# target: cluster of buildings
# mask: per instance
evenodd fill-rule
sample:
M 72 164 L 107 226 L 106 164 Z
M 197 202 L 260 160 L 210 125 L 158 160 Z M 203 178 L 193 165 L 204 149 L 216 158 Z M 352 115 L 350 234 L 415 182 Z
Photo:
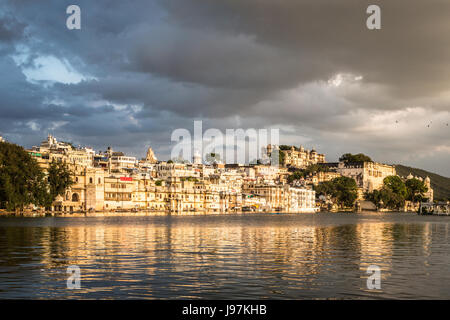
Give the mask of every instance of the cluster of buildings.
M 383 185 L 383 180 L 388 176 L 396 176 L 396 171 L 395 167 L 390 165 L 374 162 L 339 162 L 337 163 L 327 163 L 326 166 L 331 170 L 343 176 L 349 177 L 354 179 L 358 187 L 358 198 L 362 200 L 364 192 L 370 192 L 381 189 Z
M 27 150 L 45 170 L 52 161 L 65 162 L 72 173 L 74 183 L 63 195 L 58 197 L 49 210 L 60 212 L 119 211 L 139 211 L 143 210 L 163 212 L 240 212 L 244 211 L 267 212 L 314 212 L 318 210 L 313 186 L 343 176 L 353 178 L 357 183 L 359 200 L 363 200 L 364 193 L 379 189 L 383 186 L 383 178 L 396 174 L 396 167 L 376 162 L 346 162 L 326 163 L 324 154 L 319 154 L 314 150 L 306 150 L 302 147 L 268 145 L 265 151 L 269 155 L 275 151 L 282 152 L 282 162 L 278 167 L 267 164 L 227 164 L 216 162 L 210 165 L 204 165 L 200 155 L 195 154 L 192 163 L 175 163 L 171 161 L 159 161 L 150 147 L 145 158 L 141 159 L 118 152 L 109 147 L 102 153 L 86 147 L 76 147 L 69 143 L 59 141 L 51 135 L 39 145 Z M 313 171 L 295 181 L 288 179 L 292 173 L 318 163 L 325 170 Z M 428 188 L 427 196 L 429 200 L 433 201 L 433 191 L 428 176 L 424 181 Z M 413 178 L 408 176 L 404 180 Z
M 325 163 L 325 155 L 317 153 L 314 149 L 310 150 L 305 149 L 303 146 L 298 147 L 292 146 L 277 146 L 267 145 L 267 154 L 270 156 L 274 151 L 278 151 L 283 153 L 282 161 L 280 164 L 285 166 L 289 166 L 297 168 L 304 168 L 312 164 Z
M 330 169 L 343 176 L 352 178 L 356 181 L 358 188 L 358 199 L 362 200 L 365 192 L 370 192 L 381 189 L 383 186 L 383 180 L 388 176 L 393 176 L 397 175 L 395 166 L 374 162 L 341 162 L 337 163 L 326 163 L 325 165 Z M 400 177 L 405 182 L 410 179 L 417 179 L 424 182 L 424 183 L 427 188 L 427 192 L 424 193 L 424 198 L 427 198 L 429 202 L 433 202 L 433 190 L 431 186 L 431 181 L 428 175 L 425 179 L 410 174 L 406 177 Z
M 52 161 L 65 162 L 73 174 L 73 184 L 63 196 L 59 196 L 48 210 L 68 212 L 83 211 L 115 211 L 142 210 L 172 212 L 233 212 L 250 211 L 263 212 L 267 211 L 298 212 L 314 212 L 318 210 L 315 203 L 315 193 L 310 186 L 294 186 L 287 183 L 288 168 L 268 165 L 249 165 L 216 163 L 212 165 L 204 165 L 195 159 L 194 163 L 174 163 L 170 161 L 158 161 L 151 148 L 148 149 L 146 157 L 140 160 L 109 148 L 104 152 L 96 152 L 90 148 L 77 148 L 68 143 L 58 141 L 50 135 L 39 146 L 33 147 L 28 151 L 45 170 Z
M 297 147 L 291 146 L 284 146 L 284 148 L 274 147 L 269 145 L 267 149 L 267 153 L 273 152 L 275 149 L 283 153 L 282 161 L 282 165 L 295 169 L 303 169 L 311 165 L 319 164 L 327 170 L 312 172 L 305 177 L 294 182 L 294 185 L 317 185 L 323 182 L 328 181 L 341 176 L 352 178 L 355 180 L 358 187 L 358 200 L 364 201 L 364 193 L 381 189 L 383 186 L 383 181 L 386 177 L 397 175 L 395 166 L 371 161 L 359 162 L 326 162 L 324 154 L 319 154 L 313 149 L 310 151 L 305 149 L 301 146 Z M 424 196 L 429 202 L 433 202 L 433 191 L 429 177 L 423 178 L 410 174 L 406 177 L 400 177 L 405 181 L 414 178 L 424 182 L 428 189 Z M 409 203 L 408 206 L 415 209 L 417 205 Z

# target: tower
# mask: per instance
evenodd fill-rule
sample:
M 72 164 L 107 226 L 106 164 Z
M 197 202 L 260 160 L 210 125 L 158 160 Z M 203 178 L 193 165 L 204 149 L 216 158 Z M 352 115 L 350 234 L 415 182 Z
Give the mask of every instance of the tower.
M 198 151 L 199 150 L 195 150 L 194 152 L 193 161 L 194 164 L 202 164 L 202 157 Z
M 146 161 L 153 164 L 153 163 L 157 163 L 157 159 L 151 147 L 149 147 L 147 151 L 146 157 Z

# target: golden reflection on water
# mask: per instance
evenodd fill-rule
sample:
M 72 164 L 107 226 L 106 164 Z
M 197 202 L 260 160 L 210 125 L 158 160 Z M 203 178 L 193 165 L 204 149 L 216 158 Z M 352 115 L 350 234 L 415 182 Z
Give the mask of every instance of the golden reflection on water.
M 83 218 L 75 223 L 29 226 L 0 226 L 2 232 L 0 246 L 3 252 L 0 264 L 1 280 L 5 280 L 0 286 L 0 297 L 8 297 L 9 284 L 14 288 L 21 284 L 15 279 L 39 281 L 43 286 L 25 284 L 23 291 L 36 290 L 30 296 L 51 297 L 120 298 L 129 297 L 152 298 L 271 298 L 275 297 L 292 298 L 373 297 L 377 294 L 385 295 L 401 293 L 402 287 L 388 292 L 384 288 L 375 293 L 365 288 L 366 270 L 369 265 L 379 265 L 382 271 L 382 280 L 387 282 L 402 275 L 396 274 L 396 268 L 405 268 L 407 278 L 409 270 L 403 262 L 415 264 L 411 267 L 421 270 L 429 266 L 433 248 L 433 232 L 439 236 L 437 243 L 448 243 L 448 223 L 398 223 L 394 221 L 360 221 L 356 218 L 350 223 L 319 223 L 311 217 L 282 219 L 278 217 L 262 216 L 255 221 L 242 217 L 230 221 L 225 218 L 215 221 L 180 217 L 157 221 L 149 220 L 118 219 L 112 220 Z M 65 267 L 77 264 L 81 270 L 82 289 L 77 292 L 68 291 L 65 287 Z M 439 257 L 443 263 L 449 259 Z M 438 251 L 449 249 L 438 247 Z

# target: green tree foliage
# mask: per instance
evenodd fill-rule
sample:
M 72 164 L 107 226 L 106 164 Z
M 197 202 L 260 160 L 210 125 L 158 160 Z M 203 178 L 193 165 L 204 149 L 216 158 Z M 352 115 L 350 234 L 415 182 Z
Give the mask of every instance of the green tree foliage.
M 51 162 L 48 172 L 48 175 L 40 168 L 36 160 L 29 155 L 22 147 L 8 143 L 0 143 L 0 205 L 10 211 L 21 209 L 31 204 L 38 206 L 50 206 L 58 195 L 63 195 L 66 189 L 72 185 L 71 173 L 63 163 Z
M 450 178 L 435 173 L 420 169 L 401 165 L 395 165 L 396 171 L 399 176 L 407 176 L 411 173 L 414 176 L 422 177 L 424 180 L 428 176 L 431 180 L 431 187 L 434 193 L 434 200 L 441 201 L 445 201 L 450 200 Z
M 374 203 L 378 208 L 387 208 L 393 210 L 399 210 L 404 206 L 406 197 L 408 192 L 405 184 L 401 178 L 397 176 L 389 176 L 383 179 L 383 187 L 379 190 L 375 190 L 369 193 L 365 193 L 365 198 L 370 201 Z
M 422 201 L 424 198 L 424 193 L 428 191 L 428 189 L 424 182 L 414 178 L 406 181 L 405 186 L 406 184 L 407 193 L 407 197 L 406 199 L 411 201 L 414 202 Z
M 280 145 L 279 148 L 279 150 L 283 150 L 287 151 L 285 150 L 289 150 L 293 147 L 289 145 Z M 295 150 L 298 150 L 298 148 L 294 147 Z
M 345 153 L 347 154 L 343 154 L 339 159 L 339 161 L 346 162 L 372 162 L 372 159 L 368 156 L 361 153 L 357 154 Z
M 315 191 L 317 196 L 323 195 L 324 196 L 327 198 L 330 197 L 332 197 L 334 193 L 334 186 L 332 182 L 333 181 L 326 181 L 324 182 L 319 184 L 313 187 Z
M 285 162 L 285 156 L 284 152 L 278 151 L 277 150 L 278 154 L 278 160 L 280 165 L 283 165 Z
M 339 177 L 329 181 L 327 181 L 318 185 L 314 188 L 317 195 L 323 195 L 327 197 L 331 197 L 332 201 L 342 208 L 345 207 L 352 207 L 357 199 L 357 185 L 355 180 L 351 178 L 347 177 Z
M 304 178 L 309 175 L 312 174 L 319 172 L 328 172 L 329 168 L 326 166 L 319 164 L 313 164 L 306 167 L 308 168 L 297 170 L 292 174 L 288 177 L 288 182 L 291 183 L 295 180 L 300 180 L 298 179 Z
M 52 202 L 55 200 L 58 195 L 64 195 L 66 189 L 75 183 L 71 178 L 73 174 L 64 163 L 60 162 L 52 161 L 49 167 L 48 171 L 48 175 L 47 179 L 49 187 L 48 198 L 47 196 L 46 206 L 51 206 Z
M 278 156 L 278 164 L 280 165 L 284 165 L 285 157 L 284 151 L 283 153 L 281 150 L 282 149 L 272 151 L 271 158 L 273 159 L 277 159 Z
M 190 176 L 187 177 L 181 177 L 180 180 L 181 181 L 198 182 L 198 179 L 194 177 Z
M 23 209 L 26 205 L 33 204 L 38 206 L 45 205 L 48 198 L 47 187 L 45 176 L 38 164 L 22 147 L 13 144 L 1 142 L 0 145 L 0 202 L 1 206 L 9 210 Z
M 390 188 L 385 185 L 379 190 L 375 190 L 372 192 L 365 194 L 365 199 L 370 201 L 374 203 L 378 208 L 387 208 L 393 210 L 398 210 L 403 207 L 405 202 L 405 198 L 400 194 L 395 192 Z
M 388 188 L 394 193 L 402 197 L 402 198 L 406 198 L 407 194 L 407 189 L 405 184 L 401 178 L 397 176 L 388 176 L 383 179 L 383 184 Z
M 326 172 L 330 171 L 328 167 L 324 165 L 320 164 L 311 164 L 313 165 L 309 165 L 306 169 L 304 169 L 306 173 L 307 174 L 319 172 Z
M 364 197 L 367 201 L 371 201 L 373 203 L 378 207 L 380 205 L 381 199 L 380 191 L 378 190 L 374 190 L 371 192 L 366 192 L 364 193 Z
M 305 177 L 305 176 L 304 172 L 300 171 L 296 171 L 290 175 L 289 176 L 287 179 L 289 183 L 291 183 L 296 180 L 298 180 Z
M 221 158 L 219 153 L 210 153 L 206 155 L 206 162 L 210 164 L 216 163 L 220 162 Z
M 353 178 L 345 177 L 339 177 L 332 180 L 335 187 L 335 193 L 334 197 L 336 198 L 338 204 L 342 207 L 352 207 L 357 199 L 357 186 L 356 182 Z

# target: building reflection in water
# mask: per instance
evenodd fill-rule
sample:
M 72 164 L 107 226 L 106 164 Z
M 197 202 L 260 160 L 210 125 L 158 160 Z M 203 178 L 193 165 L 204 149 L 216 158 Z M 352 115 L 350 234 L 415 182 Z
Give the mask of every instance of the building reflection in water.
M 425 272 L 432 261 L 434 235 L 437 235 L 437 244 L 448 241 L 448 224 L 430 223 L 360 222 L 345 224 L 328 224 L 293 218 L 283 220 L 266 216 L 256 221 L 245 218 L 232 218 L 172 217 L 121 219 L 117 218 L 88 220 L 81 218 L 77 222 L 50 226 L 42 225 L 22 227 L 1 226 L 0 247 L 3 253 L 0 262 L 0 297 L 8 297 L 8 293 L 17 296 L 28 294 L 32 297 L 69 297 L 106 298 L 122 297 L 159 298 L 286 298 L 369 297 L 377 294 L 365 288 L 367 266 L 378 265 L 382 271 L 382 282 L 395 290 L 382 289 L 380 294 L 391 295 L 401 292 L 402 288 L 395 289 L 396 281 L 400 281 L 410 275 Z M 65 270 L 68 265 L 78 265 L 81 269 L 81 290 L 74 292 L 64 288 L 67 277 Z

